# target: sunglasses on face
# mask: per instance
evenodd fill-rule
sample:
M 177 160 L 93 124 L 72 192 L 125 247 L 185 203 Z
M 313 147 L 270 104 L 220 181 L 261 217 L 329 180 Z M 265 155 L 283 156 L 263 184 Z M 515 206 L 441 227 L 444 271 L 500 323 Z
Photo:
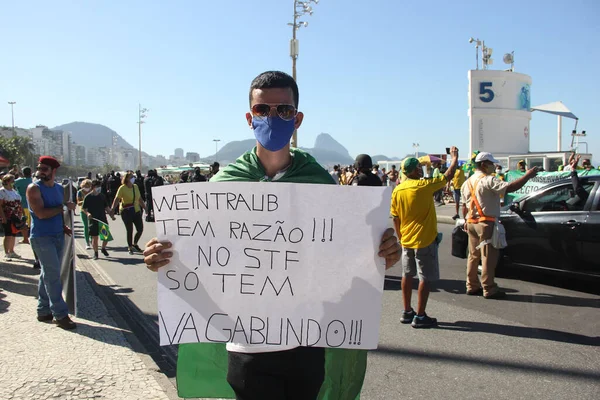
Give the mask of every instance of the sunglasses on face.
M 43 166 L 39 166 L 35 169 L 37 169 L 37 171 L 46 172 L 50 170 L 50 168 L 48 167 Z
M 255 116 L 265 118 L 269 116 L 274 108 L 277 114 L 282 120 L 289 121 L 293 119 L 296 116 L 297 112 L 296 108 L 292 105 L 286 104 L 271 105 L 265 104 L 256 104 L 251 107 L 252 115 Z

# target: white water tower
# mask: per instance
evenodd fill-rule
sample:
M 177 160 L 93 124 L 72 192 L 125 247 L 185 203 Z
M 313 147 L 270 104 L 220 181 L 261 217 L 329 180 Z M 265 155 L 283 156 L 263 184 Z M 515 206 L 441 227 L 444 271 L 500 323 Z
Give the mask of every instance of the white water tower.
M 492 49 L 486 47 L 483 41 L 470 39 L 470 43 L 476 42 L 477 69 L 468 71 L 469 85 L 469 137 L 470 153 L 476 150 L 490 152 L 495 155 L 524 154 L 528 153 L 530 148 L 530 138 L 529 131 L 531 116 L 530 88 L 532 81 L 530 76 L 514 72 L 514 54 L 510 53 L 504 56 L 504 62 L 511 65 L 511 69 L 504 71 L 487 69 L 488 65 L 492 64 Z M 483 69 L 479 69 L 479 53 L 481 47 Z

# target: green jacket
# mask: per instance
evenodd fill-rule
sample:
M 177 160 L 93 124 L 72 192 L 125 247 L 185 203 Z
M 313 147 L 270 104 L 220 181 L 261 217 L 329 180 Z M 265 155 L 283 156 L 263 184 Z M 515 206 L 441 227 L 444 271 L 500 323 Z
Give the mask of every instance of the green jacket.
M 226 379 L 228 360 L 225 344 L 219 343 L 194 343 L 179 345 L 177 368 L 177 383 L 179 397 L 236 398 Z M 334 180 L 326 170 L 318 164 L 311 155 L 298 149 L 291 149 L 292 163 L 285 171 L 278 174 L 273 178 L 266 177 L 265 171 L 256 154 L 256 148 L 237 159 L 235 163 L 228 165 L 212 178 L 210 182 L 232 182 L 236 181 L 313 183 L 320 184 L 335 184 Z M 325 353 L 325 379 L 319 395 L 319 400 L 354 400 L 359 398 L 366 371 L 367 359 L 367 350 L 336 349 L 328 348 Z

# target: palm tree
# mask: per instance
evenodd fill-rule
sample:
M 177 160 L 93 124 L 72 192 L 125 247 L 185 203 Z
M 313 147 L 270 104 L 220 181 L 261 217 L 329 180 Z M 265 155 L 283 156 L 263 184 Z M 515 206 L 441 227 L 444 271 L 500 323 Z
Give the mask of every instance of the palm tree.
M 5 138 L 0 136 L 0 150 L 4 155 L 13 164 L 23 165 L 35 158 L 34 157 L 34 146 L 30 138 L 19 136 Z

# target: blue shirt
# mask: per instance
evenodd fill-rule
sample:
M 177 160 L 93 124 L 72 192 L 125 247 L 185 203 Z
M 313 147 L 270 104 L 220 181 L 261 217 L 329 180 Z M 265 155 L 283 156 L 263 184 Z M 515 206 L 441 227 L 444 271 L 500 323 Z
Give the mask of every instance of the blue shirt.
M 26 190 L 28 186 L 32 183 L 32 178 L 30 177 L 27 178 L 23 177 L 24 178 L 19 178 L 15 180 L 14 185 L 15 190 L 20 194 L 21 198 L 21 202 L 23 209 L 28 208 L 28 205 L 26 197 Z
M 41 219 L 37 217 L 31 208 L 29 208 L 32 217 L 31 234 L 32 238 L 36 237 L 53 236 L 63 233 L 64 226 L 62 213 L 51 218 Z M 46 186 L 41 182 L 35 182 L 34 184 L 40 189 L 42 200 L 43 200 L 44 208 L 52 208 L 62 206 L 64 201 L 64 190 L 62 186 L 56 183 L 51 187 Z

